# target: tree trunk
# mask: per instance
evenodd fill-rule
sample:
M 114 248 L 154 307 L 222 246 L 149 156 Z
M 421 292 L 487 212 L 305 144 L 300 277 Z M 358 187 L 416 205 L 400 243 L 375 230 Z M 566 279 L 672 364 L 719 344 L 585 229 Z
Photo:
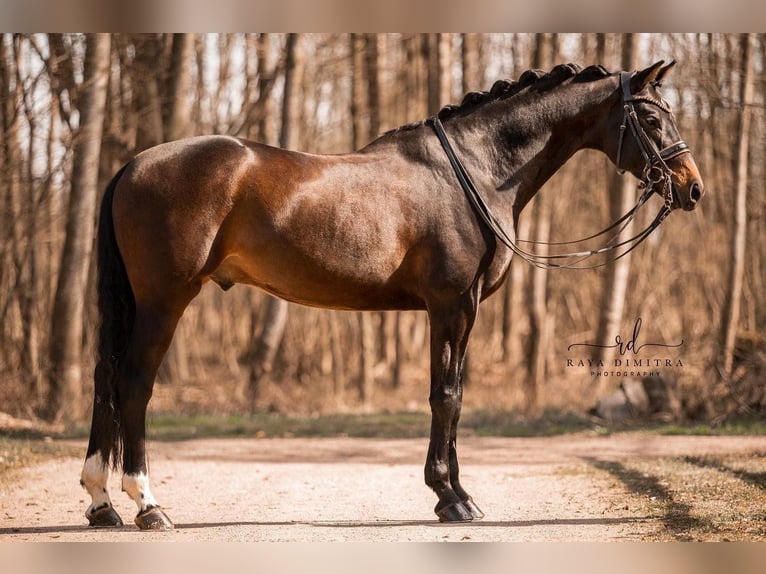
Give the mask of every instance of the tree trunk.
M 155 34 L 136 34 L 134 40 L 134 46 L 136 54 L 131 73 L 131 83 L 135 93 L 133 100 L 137 123 L 135 151 L 139 152 L 156 145 L 164 141 L 161 93 L 159 73 L 162 67 L 160 40 Z
M 332 360 L 333 393 L 338 403 L 343 404 L 345 397 L 346 380 L 345 371 L 345 358 L 341 337 L 338 314 L 334 312 L 329 312 L 330 334 L 329 332 Z
M 427 73 L 427 90 L 428 114 L 435 114 L 444 106 L 451 103 L 452 97 L 452 51 L 451 47 L 452 39 L 452 33 L 429 33 L 426 37 Z
M 274 297 L 268 297 L 261 332 L 257 339 L 254 354 L 250 357 L 251 363 L 248 398 L 250 411 L 255 412 L 256 402 L 264 379 L 271 375 L 277 353 L 283 337 L 288 314 L 288 306 L 286 302 Z
M 18 303 L 20 312 L 23 335 L 23 343 L 21 351 L 21 364 L 25 387 L 31 390 L 35 399 L 39 395 L 41 380 L 39 348 L 40 337 L 37 316 L 38 303 L 44 292 L 41 287 L 40 262 L 41 258 L 35 240 L 38 236 L 41 201 L 42 197 L 35 176 L 33 167 L 36 158 L 44 156 L 38 152 L 37 145 L 45 140 L 38 136 L 37 117 L 30 107 L 28 98 L 24 98 L 24 110 L 29 130 L 28 138 L 27 157 L 19 165 L 19 181 L 25 182 L 27 190 L 18 200 L 20 211 L 16 224 L 22 228 L 26 240 L 18 243 L 19 255 L 18 274 L 19 278 Z
M 305 64 L 305 56 L 301 47 L 299 34 L 291 33 L 287 35 L 285 50 L 285 66 L 282 111 L 282 121 L 280 131 L 279 144 L 281 148 L 296 149 L 298 145 L 299 130 L 294 129 L 301 115 L 300 108 L 303 100 L 301 94 L 295 91 L 301 88 Z
M 475 33 L 463 33 L 461 37 L 462 91 L 465 94 L 472 91 L 477 91 L 484 88 L 481 84 L 480 53 L 481 44 L 479 35 Z M 463 372 L 464 370 L 463 383 L 466 387 L 470 384 L 472 365 L 469 354 L 467 351 L 464 358 Z M 504 330 L 502 335 L 505 335 L 507 326 L 505 312 L 502 317 Z M 507 287 L 502 290 L 505 301 L 508 294 Z M 448 72 L 447 76 L 452 76 Z
M 405 60 L 407 64 L 403 72 L 406 89 L 404 96 L 404 105 L 400 106 L 396 124 L 409 122 L 433 112 L 428 108 L 429 102 L 428 72 L 429 68 L 428 56 L 429 52 L 429 34 L 414 34 L 404 38 Z
M 161 39 L 152 37 L 145 40 L 151 47 L 147 55 L 154 55 L 158 58 L 154 63 L 153 73 L 147 75 L 146 81 L 147 91 L 145 103 L 147 113 L 152 120 L 148 129 L 144 132 L 143 141 L 139 141 L 139 149 L 157 143 L 179 139 L 191 134 L 189 118 L 190 114 L 188 98 L 191 87 L 191 63 L 194 53 L 195 35 L 190 33 L 172 35 L 169 58 L 161 49 Z M 189 336 L 182 321 L 174 335 L 173 341 L 166 354 L 159 370 L 158 382 L 187 381 L 191 375 L 189 360 Z M 143 57 L 139 59 L 142 69 L 147 67 L 148 62 Z M 164 73 L 166 60 L 169 64 L 166 83 Z M 156 125 L 158 111 L 161 111 L 161 125 Z
M 22 95 L 22 87 L 18 81 L 18 50 L 12 39 L 8 39 L 8 46 L 4 34 L 0 39 L 0 79 L 2 83 L 2 92 L 0 92 L 0 120 L 3 124 L 0 128 L 0 184 L 0 191 L 4 208 L 1 235 L 2 243 L 0 252 L 4 256 L 0 263 L 0 287 L 7 276 L 13 287 L 0 298 L 0 324 L 4 329 L 9 324 L 8 317 L 15 299 L 18 295 L 21 269 L 20 252 L 23 233 L 20 220 L 21 182 L 18 171 L 23 164 L 21 160 L 20 131 L 20 115 Z
M 271 97 L 272 89 L 276 79 L 279 64 L 278 59 L 272 52 L 270 34 L 260 33 L 255 40 L 255 48 L 257 63 L 257 93 L 252 96 L 255 100 L 252 104 L 251 118 L 246 122 L 252 122 L 254 126 L 256 139 L 260 141 L 271 145 L 277 143 L 278 139 L 275 119 L 278 115 L 273 112 L 273 101 Z
M 359 34 L 351 33 L 349 40 L 349 48 L 351 52 L 351 94 L 350 103 L 351 107 L 350 112 L 351 117 L 352 139 L 351 145 L 353 149 L 357 149 L 362 141 L 366 136 L 367 130 L 365 130 L 366 111 L 366 102 L 364 90 L 363 72 L 364 64 L 365 44 L 363 36 Z
M 546 358 L 547 342 L 549 338 L 547 300 L 547 292 L 548 270 L 536 266 L 531 272 L 530 307 L 530 329 L 528 345 L 529 369 L 525 382 L 525 408 L 528 413 L 534 413 L 538 407 L 538 392 L 544 381 L 546 372 Z M 538 194 L 535 200 L 534 213 L 534 223 L 535 241 L 540 242 L 538 251 L 542 255 L 547 255 L 547 247 L 543 244 L 548 242 L 550 238 L 551 204 L 545 194 Z M 547 34 L 537 34 L 533 63 L 534 68 L 549 68 L 552 60 L 555 40 Z
M 82 402 L 82 321 L 85 298 L 85 289 L 93 243 L 95 216 L 98 191 L 98 166 L 107 90 L 110 58 L 110 36 L 106 34 L 89 34 L 86 41 L 83 88 L 80 106 L 80 126 L 74 142 L 71 194 L 67 216 L 66 234 L 53 309 L 50 344 L 50 398 L 47 419 L 54 421 L 72 421 L 80 418 Z
M 374 33 L 369 34 L 365 34 L 365 72 L 367 83 L 367 103 L 369 122 L 367 133 L 367 138 L 369 142 L 378 136 L 380 132 L 380 118 L 381 114 L 379 80 L 379 64 L 378 35 Z
M 264 301 L 265 310 L 260 333 L 251 340 L 249 353 L 246 355 L 250 364 L 250 370 L 248 382 L 248 408 L 254 413 L 255 402 L 260 392 L 262 382 L 266 376 L 270 376 L 277 353 L 283 337 L 287 319 L 287 304 L 276 299 L 266 296 L 266 300 L 260 291 L 252 291 L 249 299 L 252 305 L 251 316 L 253 326 L 257 325 L 257 314 L 256 301 Z M 258 78 L 257 82 L 258 90 L 250 117 L 245 120 L 244 127 L 254 132 L 253 136 L 258 140 L 269 145 L 279 145 L 279 114 L 275 112 L 275 106 L 271 96 L 271 90 L 276 78 L 278 65 L 270 48 L 271 42 L 269 34 L 258 34 L 255 40 L 255 53 L 257 61 Z
M 596 342 L 604 347 L 598 349 L 595 359 L 604 361 L 608 352 L 606 346 L 614 343 L 614 338 L 619 331 L 622 319 L 630 272 L 631 253 L 616 261 L 606 268 Z M 609 201 L 611 222 L 616 220 L 630 209 L 635 201 L 635 179 L 628 175 L 620 176 L 610 164 L 607 168 L 610 174 Z M 621 68 L 625 70 L 634 70 L 637 66 L 635 45 L 637 34 L 630 33 L 622 35 L 622 45 Z M 619 242 L 632 236 L 633 226 L 631 222 L 620 235 Z M 599 47 L 605 50 L 605 41 L 599 41 Z
M 167 103 L 167 112 L 165 124 L 166 140 L 175 140 L 190 135 L 190 116 L 189 95 L 191 87 L 191 63 L 194 56 L 195 34 L 191 33 L 173 34 L 172 49 L 169 76 L 169 95 Z
M 503 292 L 502 321 L 502 356 L 504 361 L 508 362 L 515 357 L 521 357 L 524 350 L 521 340 L 522 333 L 525 329 L 526 313 L 524 313 L 524 288 L 527 274 L 531 273 L 531 266 L 525 261 L 519 257 L 513 257 Z M 529 218 L 522 218 L 516 232 L 519 238 L 529 238 L 531 225 Z
M 276 355 L 283 337 L 288 315 L 288 302 L 274 297 L 267 297 L 265 315 L 262 330 L 254 345 L 253 359 L 249 382 L 249 399 L 251 412 L 255 410 L 255 404 L 265 376 L 268 376 L 271 372 Z M 280 131 L 279 144 L 281 148 L 295 149 L 297 145 L 297 133 L 296 126 L 300 116 L 301 95 L 294 89 L 297 81 L 299 88 L 303 76 L 304 58 L 300 45 L 300 35 L 291 33 L 287 35 L 282 112 L 282 121 Z
M 479 35 L 475 33 L 464 33 L 462 36 L 462 87 L 464 94 L 473 91 L 484 89 L 482 85 L 482 75 L 480 66 L 481 52 L 481 43 Z
M 733 368 L 733 358 L 737 332 L 739 324 L 746 254 L 748 161 L 750 133 L 752 120 L 752 106 L 754 90 L 752 56 L 755 33 L 741 34 L 740 41 L 741 55 L 740 105 L 737 126 L 735 181 L 735 195 L 733 219 L 733 237 L 731 243 L 730 265 L 726 301 L 722 317 L 721 348 L 721 375 L 726 383 L 730 380 Z
M 453 62 L 452 41 L 452 33 L 438 33 L 438 58 L 439 64 L 438 71 L 440 98 L 440 107 L 452 103 L 453 103 L 452 82 L 452 66 Z
M 371 132 L 379 129 L 379 111 L 377 107 L 377 46 L 375 42 L 374 54 L 369 54 L 375 40 L 374 35 L 363 36 L 351 33 L 350 44 L 352 55 L 351 111 L 352 137 L 352 148 L 357 149 L 369 140 Z M 375 336 L 372 313 L 357 313 L 360 336 L 360 373 L 358 385 L 359 400 L 367 405 L 371 397 L 374 384 L 374 370 L 376 359 Z
M 374 385 L 375 347 L 375 333 L 373 323 L 373 317 L 371 313 L 361 312 L 357 314 L 359 322 L 361 343 L 359 391 L 359 399 L 363 405 L 368 405 L 371 401 Z
M 426 39 L 427 69 L 427 112 L 429 115 L 437 113 L 446 102 L 442 101 L 440 57 L 440 34 L 436 33 L 428 33 Z

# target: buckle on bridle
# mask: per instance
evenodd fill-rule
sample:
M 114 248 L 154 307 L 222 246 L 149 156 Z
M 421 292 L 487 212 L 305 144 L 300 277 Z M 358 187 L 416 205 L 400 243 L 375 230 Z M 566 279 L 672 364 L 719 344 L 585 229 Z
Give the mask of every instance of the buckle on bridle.
M 656 185 L 669 177 L 668 171 L 658 164 L 654 163 L 648 165 L 645 167 L 643 181 L 648 185 Z M 652 176 L 656 173 L 656 178 Z

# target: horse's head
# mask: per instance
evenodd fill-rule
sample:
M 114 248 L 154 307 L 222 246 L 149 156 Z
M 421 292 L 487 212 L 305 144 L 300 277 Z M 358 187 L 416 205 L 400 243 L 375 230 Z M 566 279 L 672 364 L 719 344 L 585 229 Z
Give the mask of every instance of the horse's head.
M 661 98 L 658 89 L 666 75 L 675 66 L 675 60 L 666 65 L 661 61 L 641 71 L 630 74 L 625 72 L 621 73 L 619 109 L 610 125 L 620 126 L 616 133 L 611 149 L 617 151 L 613 157 L 618 169 L 629 171 L 657 193 L 664 197 L 667 205 L 673 209 L 681 206 L 684 210 L 693 210 L 703 195 L 704 188 L 701 176 L 687 144 L 680 137 L 674 117 L 667 102 Z

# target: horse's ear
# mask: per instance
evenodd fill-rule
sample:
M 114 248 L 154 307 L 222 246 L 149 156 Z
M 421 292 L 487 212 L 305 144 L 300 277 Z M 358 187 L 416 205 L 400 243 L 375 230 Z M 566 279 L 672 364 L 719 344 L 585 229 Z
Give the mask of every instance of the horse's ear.
M 631 93 L 638 93 L 647 87 L 650 83 L 654 82 L 660 72 L 664 62 L 662 60 L 645 69 L 637 72 L 632 76 L 630 81 Z
M 659 87 L 661 86 L 664 79 L 667 74 L 676 64 L 676 60 L 672 60 L 670 63 L 662 67 L 657 74 L 653 82 L 654 86 Z

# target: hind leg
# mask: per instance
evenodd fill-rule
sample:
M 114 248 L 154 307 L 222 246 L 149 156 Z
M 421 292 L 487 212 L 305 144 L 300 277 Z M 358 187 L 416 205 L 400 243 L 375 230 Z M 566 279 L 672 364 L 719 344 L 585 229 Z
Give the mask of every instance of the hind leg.
M 92 422 L 86 458 L 82 471 L 80 483 L 91 496 L 91 502 L 85 513 L 91 527 L 116 527 L 124 525 L 119 515 L 114 509 L 107 488 L 109 470 L 108 466 L 114 443 L 115 423 L 114 405 L 104 399 L 110 394 L 102 388 L 108 386 L 113 374 L 114 362 L 110 359 L 100 361 L 96 368 L 94 375 L 96 389 L 94 401 Z
M 170 344 L 177 324 L 187 304 L 199 290 L 198 288 L 181 302 L 147 305 L 137 304 L 135 323 L 120 374 L 118 385 L 120 400 L 121 437 L 123 448 L 123 469 L 122 488 L 137 505 L 138 513 L 134 521 L 141 529 L 164 530 L 173 528 L 173 524 L 161 508 L 150 489 L 145 446 L 146 412 L 157 371 Z

